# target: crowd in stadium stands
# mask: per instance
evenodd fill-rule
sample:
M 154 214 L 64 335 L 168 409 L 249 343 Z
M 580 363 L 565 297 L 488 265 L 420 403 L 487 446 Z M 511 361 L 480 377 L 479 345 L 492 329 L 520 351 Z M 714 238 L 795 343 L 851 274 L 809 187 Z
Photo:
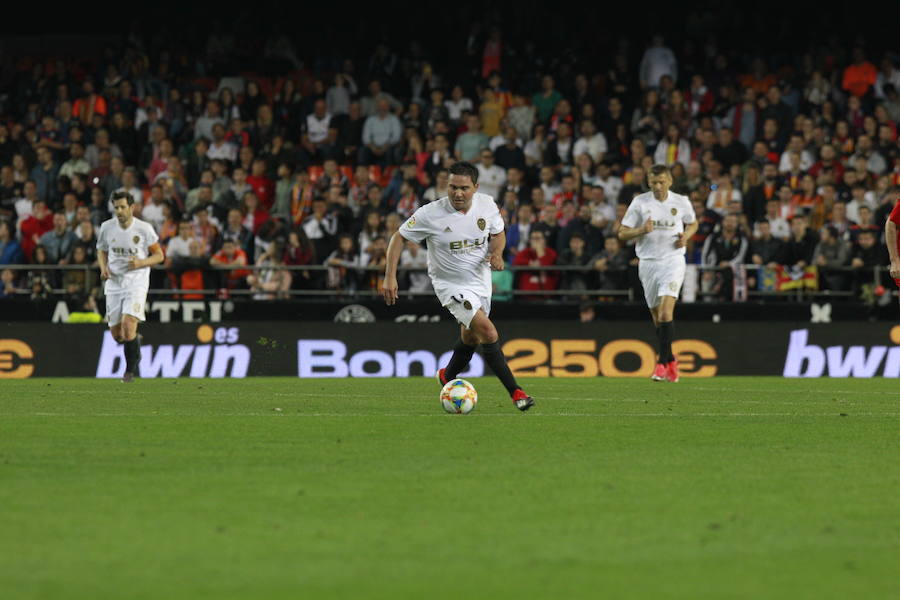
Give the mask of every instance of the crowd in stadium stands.
M 445 195 L 450 164 L 461 159 L 478 165 L 480 191 L 493 196 L 507 221 L 508 264 L 522 266 L 581 265 L 585 270 L 518 270 L 495 274 L 496 295 L 508 298 L 511 290 L 609 290 L 627 288 L 635 253 L 614 236 L 629 200 L 646 189 L 645 173 L 654 162 L 671 166 L 675 191 L 690 196 L 701 225 L 689 248 L 689 262 L 724 267 L 702 272 L 703 292 L 730 299 L 739 283 L 755 290 L 763 285 L 760 266 L 782 273 L 818 266 L 820 287 L 858 292 L 874 266 L 888 264 L 882 236 L 884 220 L 900 195 L 900 72 L 891 55 L 868 57 L 860 47 L 840 61 L 832 55 L 801 57 L 796 64 L 770 64 L 763 55 L 732 66 L 719 55 L 687 71 L 659 36 L 647 45 L 637 65 L 618 55 L 610 69 L 509 78 L 500 30 L 494 29 L 481 46 L 479 77 L 450 81 L 429 62 L 419 61 L 406 81 L 391 67 L 398 57 L 381 44 L 365 65 L 347 61 L 331 71 L 287 68 L 279 75 L 204 76 L 163 56 L 152 60 L 135 45 L 92 61 L 33 61 L 12 80 L 0 123 L 0 264 L 96 264 L 96 230 L 110 215 L 110 194 L 124 189 L 134 197 L 135 214 L 156 227 L 166 253 L 165 269 L 154 273 L 154 288 L 247 290 L 252 299 L 284 298 L 292 290 L 378 290 L 382 268 L 388 239 L 418 207 Z M 0 299 L 18 294 L 40 299 L 56 288 L 71 294 L 98 289 L 97 270 L 12 270 L 0 268 Z M 402 255 L 401 266 L 424 267 L 425 250 L 410 242 Z M 413 271 L 403 284 L 407 290 L 429 292 L 428 276 Z M 211 57 L 226 43 L 212 34 L 207 49 Z M 323 270 L 282 269 L 283 265 L 327 265 Z M 263 270 L 220 269 L 255 264 Z

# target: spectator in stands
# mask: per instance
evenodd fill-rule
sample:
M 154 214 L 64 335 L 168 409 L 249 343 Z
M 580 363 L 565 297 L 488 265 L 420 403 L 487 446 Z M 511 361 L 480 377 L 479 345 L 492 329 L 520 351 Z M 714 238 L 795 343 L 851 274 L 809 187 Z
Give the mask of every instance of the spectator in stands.
M 326 286 L 329 289 L 353 293 L 358 289 L 359 279 L 360 256 L 356 249 L 352 236 L 348 234 L 342 234 L 338 237 L 336 249 L 325 259 L 324 264 L 328 266 Z
M 591 256 L 585 240 L 580 231 L 573 231 L 569 236 L 567 246 L 559 253 L 556 264 L 566 266 L 572 266 L 585 267 L 590 264 Z M 561 274 L 561 280 L 560 289 L 582 291 L 594 288 L 594 284 L 590 271 L 576 270 L 563 270 Z
M 878 73 L 875 66 L 866 59 L 864 50 L 860 47 L 855 47 L 852 52 L 853 62 L 844 69 L 841 84 L 842 89 L 856 97 L 861 98 L 867 95 L 876 82 Z
M 598 274 L 597 288 L 604 290 L 626 290 L 628 286 L 628 270 L 634 258 L 633 254 L 630 250 L 626 249 L 616 235 L 605 237 L 603 250 L 591 257 L 591 263 Z
M 840 269 L 848 264 L 850 253 L 850 244 L 840 237 L 839 232 L 832 225 L 827 225 L 820 230 L 820 241 L 814 252 L 813 259 L 814 264 L 819 267 L 822 287 L 829 290 L 845 290 L 847 283 L 847 275 Z
M 719 267 L 715 270 L 709 269 L 703 271 L 701 285 L 704 292 L 720 299 L 728 300 L 732 298 L 734 278 L 734 270 L 744 264 L 749 247 L 749 240 L 740 232 L 738 217 L 734 214 L 728 214 L 723 218 L 721 230 L 707 237 L 704 243 L 701 256 L 701 264 L 707 267 Z
M 212 130 L 210 136 L 211 142 L 206 156 L 211 160 L 219 159 L 225 161 L 229 165 L 234 165 L 237 161 L 237 157 L 238 147 L 227 140 L 225 126 L 221 123 L 217 122 L 212 125 Z
M 532 104 L 536 110 L 536 117 L 539 123 L 547 123 L 557 104 L 562 98 L 560 92 L 555 89 L 555 81 L 552 75 L 546 74 L 541 79 L 541 90 L 532 96 Z
M 575 144 L 572 134 L 572 128 L 570 124 L 565 121 L 559 124 L 555 138 L 549 141 L 544 152 L 543 164 L 558 169 L 567 169 L 574 164 L 574 150 Z
M 33 253 L 35 248 L 40 242 L 40 237 L 54 228 L 53 217 L 45 202 L 39 200 L 34 202 L 31 214 L 22 220 L 19 227 L 21 235 L 21 243 L 27 262 L 33 262 Z M 45 250 L 43 255 L 47 256 Z
M 37 150 L 37 163 L 31 171 L 30 178 L 37 185 L 37 197 L 49 204 L 53 204 L 57 199 L 56 189 L 57 179 L 61 173 L 71 177 L 71 172 L 67 173 L 62 173 L 60 168 L 54 163 L 53 154 L 47 147 L 39 147 Z M 79 152 L 81 148 L 80 144 L 76 143 L 72 145 L 75 153 Z M 89 169 L 86 163 L 82 173 L 87 173 Z
M 763 266 L 773 269 L 784 262 L 785 242 L 781 239 L 773 235 L 769 220 L 763 219 L 756 224 L 757 231 L 754 238 L 750 244 L 748 255 L 750 258 L 750 263 L 761 267 Z M 748 283 L 751 288 L 756 287 L 752 281 Z
M 221 126 L 221 138 L 224 139 L 225 129 L 225 119 L 222 117 L 219 103 L 211 99 L 207 101 L 205 112 L 194 122 L 194 137 L 197 139 L 202 137 L 208 139 L 215 139 L 214 134 L 215 125 Z
M 7 268 L 0 271 L 0 299 L 5 299 L 14 298 L 19 292 L 17 285 L 18 278 L 15 271 Z M 1 264 L 9 264 L 7 263 L 0 263 Z
M 635 138 L 641 140 L 645 146 L 654 146 L 662 134 L 662 117 L 658 91 L 652 88 L 645 91 L 641 105 L 632 112 L 630 131 Z
M 221 249 L 210 258 L 210 266 L 215 269 L 222 269 L 217 287 L 231 290 L 244 287 L 245 279 L 251 272 L 244 269 L 223 269 L 223 267 L 231 267 L 244 266 L 248 264 L 248 258 L 246 253 L 234 238 L 223 239 Z
M 79 142 L 73 142 L 69 146 L 69 159 L 62 164 L 57 175 L 62 175 L 71 179 L 75 173 L 80 173 L 86 175 L 91 169 L 91 165 L 84 157 L 84 146 Z
M 859 164 L 860 159 L 862 159 L 863 170 L 879 175 L 885 172 L 887 168 L 887 163 L 885 159 L 876 149 L 872 139 L 869 135 L 861 135 L 857 138 L 856 145 L 856 151 L 848 160 L 849 163 L 857 166 L 857 171 L 860 171 Z
M 661 78 L 668 75 L 673 81 L 677 81 L 678 71 L 677 59 L 671 49 L 665 46 L 662 35 L 654 35 L 642 58 L 639 69 L 639 80 L 642 89 L 650 89 L 659 87 Z
M 226 223 L 221 232 L 221 240 L 229 239 L 235 242 L 239 248 L 243 250 L 248 257 L 254 256 L 254 236 L 251 230 L 243 225 L 243 213 L 238 209 L 231 209 L 227 214 L 227 218 Z
M 555 264 L 557 256 L 556 251 L 549 247 L 543 231 L 533 227 L 529 236 L 529 246 L 516 255 L 512 264 L 516 266 L 547 266 Z M 520 271 L 517 280 L 516 289 L 529 291 L 554 290 L 558 288 L 558 272 L 541 269 L 540 271 Z M 537 299 L 541 296 L 524 296 L 528 299 Z
M 53 264 L 67 264 L 70 251 L 77 242 L 78 238 L 68 227 L 68 221 L 64 212 L 59 212 L 53 213 L 52 218 L 53 228 L 40 236 L 39 243 L 46 251 L 48 263 Z
M 471 115 L 466 118 L 466 131 L 457 138 L 454 148 L 454 155 L 457 160 L 477 162 L 479 156 L 482 151 L 489 148 L 489 138 L 481 130 L 481 125 L 480 120 L 477 116 Z
M 577 212 L 560 230 L 556 244 L 557 253 L 561 257 L 564 250 L 569 247 L 569 239 L 574 235 L 580 235 L 585 245 L 584 253 L 589 254 L 597 253 L 603 246 L 604 234 L 602 229 L 594 225 L 593 208 L 587 203 L 577 207 L 573 202 L 570 210 Z
M 367 256 L 367 262 L 363 265 L 366 269 L 363 275 L 364 285 L 369 289 L 373 291 L 380 291 L 383 283 L 384 273 L 386 262 L 387 241 L 384 236 L 378 236 L 373 240 L 368 249 Z
M 270 215 L 264 208 L 259 205 L 259 200 L 255 193 L 251 190 L 244 193 L 241 199 L 241 203 L 240 210 L 243 216 L 242 224 L 254 234 L 258 234 L 261 227 L 265 223 L 270 219 Z
M 796 268 L 804 268 L 812 264 L 815 249 L 819 242 L 819 237 L 817 233 L 809 228 L 807 216 L 802 215 L 796 215 L 790 220 L 791 228 L 791 236 L 787 242 L 783 257 L 784 265 Z
M 263 300 L 286 299 L 290 297 L 289 292 L 291 288 L 293 279 L 292 272 L 284 268 L 284 241 L 275 241 L 270 245 L 269 249 L 260 256 L 256 263 L 257 267 L 263 267 L 247 276 L 247 284 L 254 293 L 253 298 L 257 300 Z
M 13 264 L 20 264 L 24 262 L 25 256 L 21 246 L 14 236 L 10 223 L 6 220 L 0 219 L 0 264 L 4 265 Z
M 665 138 L 657 145 L 654 155 L 654 163 L 672 166 L 677 162 L 682 164 L 686 167 L 690 161 L 691 153 L 690 147 L 687 140 L 682 137 L 678 125 L 673 124 L 667 126 Z
M 390 112 L 389 101 L 383 98 L 376 103 L 376 113 L 367 118 L 364 125 L 362 135 L 362 143 L 357 160 L 361 163 L 368 165 L 377 164 L 383 167 L 397 163 L 398 159 L 397 153 L 402 134 L 402 126 L 396 115 Z
M 853 275 L 853 290 L 858 294 L 864 286 L 873 284 L 875 280 L 872 271 L 873 267 L 883 267 L 889 264 L 886 248 L 883 244 L 878 243 L 878 236 L 876 230 L 861 230 L 857 239 L 857 244 L 851 253 L 850 265 L 855 271 Z

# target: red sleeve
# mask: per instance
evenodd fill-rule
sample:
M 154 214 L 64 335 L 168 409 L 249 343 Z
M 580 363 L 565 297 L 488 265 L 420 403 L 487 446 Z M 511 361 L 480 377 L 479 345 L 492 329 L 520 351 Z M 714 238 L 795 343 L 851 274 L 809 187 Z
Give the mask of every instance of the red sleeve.
M 889 220 L 900 226 L 900 201 L 894 207 L 891 212 L 889 216 Z

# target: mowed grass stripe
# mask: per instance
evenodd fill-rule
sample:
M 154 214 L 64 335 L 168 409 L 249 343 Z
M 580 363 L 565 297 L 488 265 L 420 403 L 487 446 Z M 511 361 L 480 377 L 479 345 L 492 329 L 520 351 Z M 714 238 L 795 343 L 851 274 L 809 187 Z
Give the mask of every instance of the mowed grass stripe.
M 128 387 L 114 381 L 57 379 L 2 383 L 0 417 L 0 587 L 12 598 L 449 598 L 453 597 L 640 598 L 886 598 L 895 593 L 900 546 L 897 406 L 891 381 L 724 378 L 668 385 L 639 380 L 523 379 L 539 403 L 531 413 L 518 414 L 495 379 L 475 379 L 481 401 L 472 416 L 443 415 L 433 380 L 141 380 Z

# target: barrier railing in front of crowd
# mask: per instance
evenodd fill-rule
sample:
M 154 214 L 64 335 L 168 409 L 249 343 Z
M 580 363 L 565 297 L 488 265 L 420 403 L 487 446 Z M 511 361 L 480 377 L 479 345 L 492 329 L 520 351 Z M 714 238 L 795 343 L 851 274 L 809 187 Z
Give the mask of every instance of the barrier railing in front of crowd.
M 818 268 L 817 278 L 821 279 L 833 276 L 843 278 L 842 284 L 834 287 L 848 287 L 852 289 L 820 289 L 803 281 L 802 273 L 794 280 L 788 275 L 783 275 L 785 281 L 764 289 L 746 288 L 746 297 L 781 297 L 800 301 L 824 296 L 853 298 L 860 295 L 855 282 L 877 287 L 881 285 L 889 270 L 886 266 L 864 267 L 842 267 Z M 150 288 L 148 294 L 156 296 L 174 295 L 253 297 L 261 300 L 266 295 L 297 298 L 308 297 L 345 297 L 352 298 L 381 297 L 380 290 L 362 286 L 354 289 L 329 288 L 325 289 L 289 289 L 277 292 L 257 289 L 217 287 L 213 288 Z M 562 298 L 607 297 L 634 300 L 636 296 L 635 286 L 629 285 L 623 288 L 601 289 L 572 288 L 542 289 L 515 289 L 495 291 L 495 296 L 506 296 L 540 298 Z M 324 265 L 231 265 L 187 265 L 175 270 L 200 270 L 221 275 L 230 270 L 255 271 L 325 272 L 339 267 Z M 506 269 L 514 273 L 527 272 L 581 272 L 589 275 L 608 274 L 615 280 L 628 279 L 632 268 L 599 270 L 590 265 L 507 265 Z M 25 271 L 30 274 L 54 271 L 64 272 L 83 271 L 85 283 L 94 277 L 98 294 L 102 294 L 98 269 L 93 265 L 76 265 L 0 264 L 0 270 Z M 704 283 L 703 273 L 721 274 L 726 277 L 734 277 L 734 272 L 730 267 L 699 265 L 691 265 L 699 271 L 694 294 L 700 299 L 720 297 L 728 302 L 728 290 L 710 290 Z M 430 286 L 427 290 L 400 290 L 399 295 L 408 298 L 433 296 Z M 383 267 L 349 266 L 342 268 L 362 274 L 383 273 Z M 30 282 L 20 282 L 14 295 L 29 296 L 35 294 Z M 744 265 L 748 277 L 759 276 L 766 265 Z M 401 267 L 397 268 L 399 274 L 427 272 L 427 267 Z M 64 287 L 48 286 L 47 294 L 64 295 L 74 293 Z M 154 271 L 169 272 L 173 270 L 160 265 L 153 267 Z M 792 280 L 796 285 L 783 285 Z M 785 289 L 777 289 L 781 284 Z

